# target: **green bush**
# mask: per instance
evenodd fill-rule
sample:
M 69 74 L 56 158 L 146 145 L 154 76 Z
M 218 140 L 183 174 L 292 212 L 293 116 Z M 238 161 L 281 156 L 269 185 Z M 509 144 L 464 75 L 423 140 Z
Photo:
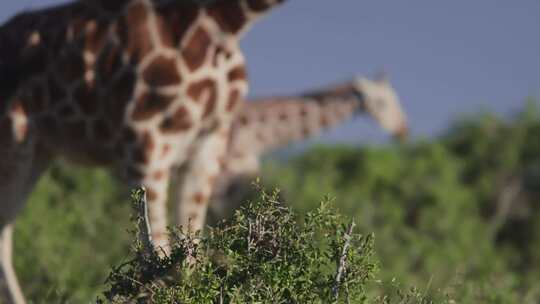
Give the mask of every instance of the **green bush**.
M 137 229 L 133 230 L 134 240 L 130 259 L 112 270 L 107 281 L 108 289 L 98 303 L 106 301 L 112 303 L 375 303 L 379 304 L 402 303 L 472 303 L 533 303 L 533 299 L 526 299 L 517 295 L 509 284 L 499 278 L 478 283 L 460 281 L 441 289 L 433 289 L 431 280 L 423 289 L 413 287 L 408 289 L 394 279 L 388 282 L 378 280 L 378 264 L 373 255 L 374 237 L 370 234 L 363 236 L 355 231 L 355 222 L 335 214 L 327 197 L 316 209 L 300 216 L 278 200 L 278 191 L 269 194 L 259 188 L 259 196 L 237 211 L 230 221 L 223 221 L 204 235 L 182 233 L 180 229 L 170 230 L 171 253 L 161 257 L 154 249 L 150 241 L 147 220 L 144 216 L 144 191 L 136 190 L 132 195 L 138 214 L 135 219 Z
M 172 248 L 170 255 L 161 258 L 150 246 L 144 246 L 145 239 L 136 238 L 132 259 L 115 269 L 108 279 L 109 291 L 105 293 L 107 300 L 116 303 L 136 302 L 143 303 L 344 303 L 363 303 L 366 298 L 364 287 L 373 277 L 375 265 L 371 258 L 373 236 L 362 236 L 353 232 L 354 223 L 346 224 L 344 219 L 330 212 L 326 202 L 314 211 L 306 214 L 303 225 L 298 225 L 292 210 L 278 201 L 276 193 L 270 195 L 262 190 L 260 198 L 237 212 L 231 222 L 222 222 L 203 236 L 181 234 L 177 229 L 170 234 Z M 134 192 L 134 201 L 140 201 L 142 190 Z

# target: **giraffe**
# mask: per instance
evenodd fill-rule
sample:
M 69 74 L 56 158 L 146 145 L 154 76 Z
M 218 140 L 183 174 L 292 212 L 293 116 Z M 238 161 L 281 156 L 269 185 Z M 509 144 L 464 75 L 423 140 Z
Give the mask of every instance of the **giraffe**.
M 0 123 L 0 194 L 1 199 L 0 218 L 0 291 L 7 302 L 25 303 L 13 269 L 11 258 L 11 243 L 14 219 L 37 181 L 53 158 L 62 157 L 79 164 L 104 166 L 131 186 L 145 186 L 147 193 L 153 244 L 166 250 L 166 201 L 171 167 L 183 165 L 187 177 L 181 185 L 182 214 L 176 221 L 195 230 L 201 229 L 202 223 L 195 210 L 206 210 L 212 187 L 211 182 L 220 172 L 234 114 L 242 104 L 248 88 L 244 57 L 239 47 L 239 40 L 255 21 L 284 1 L 280 0 L 220 0 L 199 2 L 179 0 L 79 0 L 50 8 L 21 13 L 0 26 Z
M 218 177 L 211 201 L 210 208 L 219 217 L 224 217 L 227 211 L 233 210 L 232 205 L 239 203 L 246 180 L 250 179 L 259 173 L 261 157 L 267 153 L 285 146 L 293 142 L 303 140 L 314 136 L 347 120 L 366 114 L 373 118 L 382 128 L 400 140 L 404 139 L 408 132 L 408 124 L 406 115 L 402 109 L 398 96 L 388 79 L 384 77 L 373 80 L 363 77 L 357 77 L 350 81 L 340 83 L 324 89 L 307 92 L 298 96 L 291 96 L 255 99 L 245 103 L 235 119 L 231 133 L 226 158 L 226 166 Z

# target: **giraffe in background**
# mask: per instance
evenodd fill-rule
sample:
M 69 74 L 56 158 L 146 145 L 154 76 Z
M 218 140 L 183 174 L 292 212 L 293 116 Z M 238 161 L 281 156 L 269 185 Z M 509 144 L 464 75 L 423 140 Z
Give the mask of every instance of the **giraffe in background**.
M 383 78 L 373 80 L 359 77 L 350 81 L 319 90 L 308 92 L 299 96 L 278 97 L 253 100 L 244 104 L 234 121 L 229 144 L 222 172 L 218 177 L 210 207 L 214 214 L 222 218 L 239 204 L 241 196 L 246 192 L 247 181 L 259 173 L 261 157 L 265 154 L 294 142 L 313 137 L 330 128 L 361 115 L 368 114 L 386 131 L 401 140 L 407 136 L 408 126 L 406 115 L 402 109 L 398 95 L 387 79 Z M 183 172 L 176 172 L 181 176 Z
M 219 174 L 234 114 L 241 105 L 248 88 L 243 55 L 239 47 L 239 40 L 253 22 L 283 1 L 279 0 L 220 0 L 200 2 L 176 0 L 80 0 L 51 8 L 18 14 L 0 27 L 0 183 L 0 261 L 0 292 L 8 303 L 25 303 L 11 261 L 13 222 L 39 177 L 54 157 L 63 157 L 80 164 L 105 166 L 131 186 L 144 186 L 147 190 L 152 236 L 155 245 L 167 248 L 166 231 L 166 201 L 171 167 L 184 165 L 187 178 L 181 184 L 181 197 L 184 213 L 179 215 L 178 222 L 198 231 L 203 223 L 192 210 L 206 210 L 213 186 L 209 181 Z

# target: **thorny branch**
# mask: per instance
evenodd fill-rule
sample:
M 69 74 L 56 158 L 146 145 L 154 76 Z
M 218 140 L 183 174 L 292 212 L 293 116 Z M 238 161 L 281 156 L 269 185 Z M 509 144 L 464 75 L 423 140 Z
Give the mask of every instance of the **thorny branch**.
M 151 229 L 148 214 L 148 207 L 146 197 L 146 190 L 142 187 L 135 190 L 136 196 L 135 206 L 137 217 L 137 221 L 139 237 L 142 243 L 143 249 L 144 252 L 149 255 L 154 255 L 154 248 L 151 235 Z
M 340 257 L 338 267 L 334 281 L 334 285 L 332 289 L 333 297 L 336 302 L 339 297 L 339 291 L 342 279 L 343 276 L 346 270 L 347 253 L 349 248 L 352 237 L 352 233 L 355 225 L 354 221 L 352 221 L 347 230 L 344 236 L 345 240 Z

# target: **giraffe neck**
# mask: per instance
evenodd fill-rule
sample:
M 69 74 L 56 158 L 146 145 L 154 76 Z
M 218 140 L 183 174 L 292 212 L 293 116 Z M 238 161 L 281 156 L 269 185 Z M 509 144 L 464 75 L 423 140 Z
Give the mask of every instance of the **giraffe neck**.
M 259 155 L 284 146 L 292 142 L 315 136 L 353 117 L 356 113 L 364 110 L 364 99 L 358 90 L 348 83 L 322 90 L 310 92 L 300 96 L 296 96 L 262 99 L 246 103 L 236 119 L 231 138 L 230 149 L 231 153 L 244 153 L 247 147 Z

